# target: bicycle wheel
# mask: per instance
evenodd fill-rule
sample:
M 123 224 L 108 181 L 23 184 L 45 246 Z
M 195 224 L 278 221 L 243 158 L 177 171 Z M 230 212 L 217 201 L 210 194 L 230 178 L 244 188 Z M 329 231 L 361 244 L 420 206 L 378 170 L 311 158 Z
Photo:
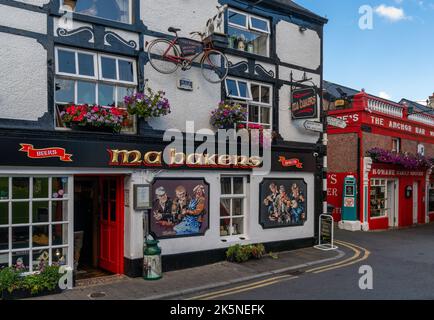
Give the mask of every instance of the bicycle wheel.
M 206 52 L 202 58 L 201 62 L 202 74 L 206 80 L 212 83 L 218 83 L 223 81 L 227 77 L 229 69 L 229 65 L 227 57 L 221 52 L 216 50 L 211 50 Z
M 148 51 L 148 57 L 151 64 L 154 69 L 161 73 L 165 74 L 169 74 L 173 73 L 177 70 L 179 66 L 177 62 L 172 61 L 167 58 L 167 56 L 176 57 L 180 56 L 179 52 L 176 46 L 172 46 L 171 42 L 167 40 L 163 39 L 156 39 L 149 44 Z

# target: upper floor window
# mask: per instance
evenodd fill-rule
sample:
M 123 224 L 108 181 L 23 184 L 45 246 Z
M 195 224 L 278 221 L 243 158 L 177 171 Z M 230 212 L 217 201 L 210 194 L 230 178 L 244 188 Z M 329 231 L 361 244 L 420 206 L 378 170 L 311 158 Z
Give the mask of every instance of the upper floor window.
M 400 151 L 401 143 L 400 138 L 395 138 L 393 139 L 392 140 L 392 151 L 395 152 L 399 153 L 401 150 Z
M 77 13 L 96 17 L 109 20 L 130 24 L 132 23 L 132 0 L 63 0 L 63 7 Z
M 233 78 L 227 78 L 225 82 L 226 84 L 226 94 L 228 98 L 234 99 L 236 102 L 246 106 L 247 112 L 247 124 L 260 124 L 266 129 L 271 129 L 272 119 L 272 87 L 264 84 Z
M 56 126 L 61 128 L 66 126 L 61 119 L 61 113 L 68 104 L 87 104 L 91 105 L 96 104 L 103 106 L 110 107 L 125 108 L 124 101 L 124 97 L 136 91 L 137 85 L 136 60 L 92 52 L 63 48 L 56 48 L 56 70 L 55 91 L 56 113 Z M 123 132 L 135 132 L 135 119 L 131 118 Z
M 228 9 L 228 25 L 229 47 L 242 51 L 264 56 L 269 56 L 270 33 L 271 33 L 269 20 L 256 16 L 232 9 Z

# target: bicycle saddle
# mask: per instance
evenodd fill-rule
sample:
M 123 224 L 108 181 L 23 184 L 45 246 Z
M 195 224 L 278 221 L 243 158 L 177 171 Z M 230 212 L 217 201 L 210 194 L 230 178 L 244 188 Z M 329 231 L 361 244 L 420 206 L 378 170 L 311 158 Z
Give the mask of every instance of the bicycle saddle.
M 177 33 L 179 31 L 181 31 L 181 29 L 172 27 L 169 27 L 168 30 L 168 32 Z

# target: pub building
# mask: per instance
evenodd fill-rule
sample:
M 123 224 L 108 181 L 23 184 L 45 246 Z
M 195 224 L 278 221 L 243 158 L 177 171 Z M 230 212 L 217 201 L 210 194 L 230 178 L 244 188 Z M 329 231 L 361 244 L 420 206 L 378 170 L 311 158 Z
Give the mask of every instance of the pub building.
M 373 230 L 403 227 L 427 223 L 434 219 L 432 166 L 434 155 L 434 117 L 429 113 L 433 109 L 405 99 L 397 103 L 333 83 L 324 81 L 324 108 L 328 110 L 328 116 L 344 120 L 347 126 L 343 128 L 328 125 L 328 198 L 329 207 L 333 209 L 333 215 L 336 221 L 343 220 L 342 227 L 352 230 Z M 354 198 L 344 193 L 346 177 L 355 177 L 357 188 Z M 345 216 L 345 211 L 355 206 L 356 216 L 352 219 Z
M 325 153 L 321 133 L 308 130 L 303 125 L 306 120 L 324 121 L 321 102 L 323 63 L 323 27 L 327 20 L 288 0 L 241 1 L 125 0 L 4 1 L 0 5 L 1 76 L 0 81 L 0 267 L 22 265 L 30 272 L 35 272 L 44 257 L 51 264 L 62 264 L 73 268 L 76 282 L 108 274 L 125 274 L 131 277 L 142 277 L 145 231 L 158 240 L 162 251 L 162 268 L 166 271 L 211 263 L 225 259 L 225 251 L 230 245 L 264 243 L 270 251 L 286 250 L 315 245 L 318 233 L 318 217 L 323 211 L 323 168 Z M 186 121 L 194 121 L 195 130 L 206 129 L 214 134 L 216 127 L 211 125 L 212 112 L 222 100 L 227 107 L 238 106 L 245 112 L 242 125 L 273 130 L 271 170 L 265 177 L 253 173 L 263 162 L 258 156 L 233 154 L 229 151 L 218 154 L 201 152 L 201 161 L 190 161 L 192 154 L 183 145 L 166 149 L 171 142 L 163 139 L 166 129 L 176 129 L 186 133 Z M 171 74 L 160 73 L 150 64 L 149 45 L 155 38 L 174 39 L 175 34 L 191 39 L 190 31 L 204 31 L 209 19 L 225 37 L 214 45 L 229 59 L 228 76 L 224 81 L 213 83 L 205 79 L 199 63 Z M 145 86 L 160 96 L 160 107 L 172 111 L 158 117 L 144 117 L 130 112 L 124 97 L 145 91 Z M 123 117 L 122 128 L 116 127 L 118 117 Z

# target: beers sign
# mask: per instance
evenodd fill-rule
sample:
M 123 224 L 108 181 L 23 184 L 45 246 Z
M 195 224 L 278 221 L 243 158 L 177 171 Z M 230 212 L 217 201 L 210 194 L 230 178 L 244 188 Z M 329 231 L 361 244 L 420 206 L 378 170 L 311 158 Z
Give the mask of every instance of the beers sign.
M 317 95 L 315 89 L 311 88 L 307 88 L 303 89 L 295 90 L 292 93 L 291 105 L 292 117 L 294 119 L 298 119 L 315 118 L 317 114 L 317 101 L 318 103 Z

